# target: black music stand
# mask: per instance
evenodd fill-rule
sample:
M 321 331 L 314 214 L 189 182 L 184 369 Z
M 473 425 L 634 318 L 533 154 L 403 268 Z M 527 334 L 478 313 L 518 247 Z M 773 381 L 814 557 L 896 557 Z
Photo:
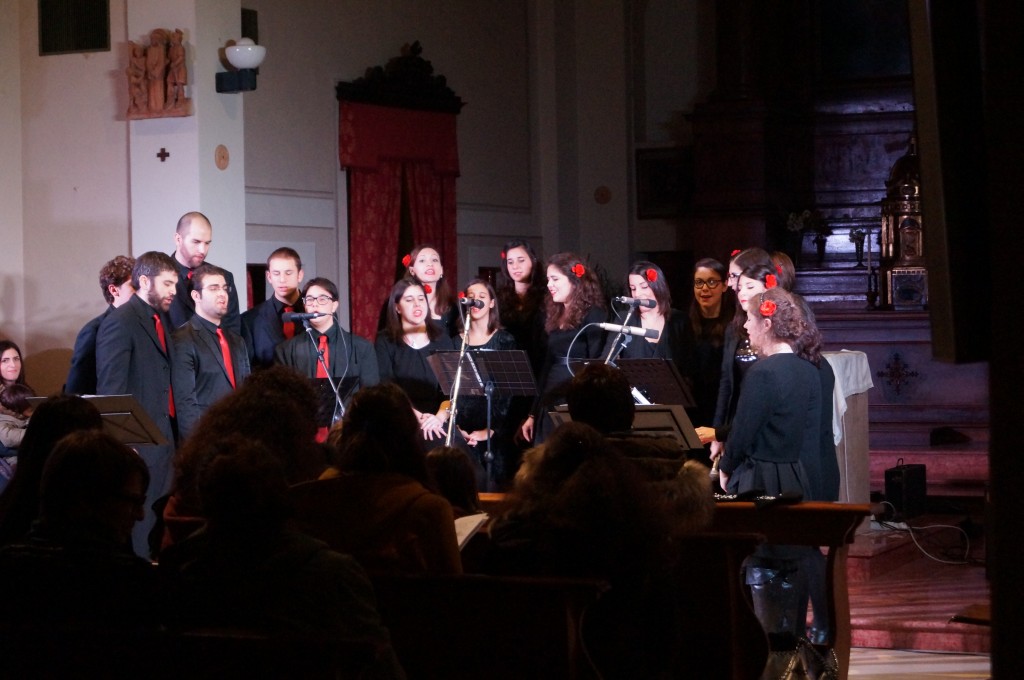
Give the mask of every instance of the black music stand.
M 625 375 L 631 385 L 637 389 L 650 401 L 654 404 L 680 405 L 684 408 L 693 408 L 696 404 L 689 386 L 680 374 L 672 360 L 660 358 L 635 358 L 631 359 L 619 359 L 616 365 Z
M 495 393 L 517 396 L 529 396 L 537 393 L 531 366 L 524 350 L 497 350 L 477 349 L 466 351 L 463 356 L 461 381 L 459 391 L 462 396 L 485 396 L 487 400 L 487 429 L 491 433 L 492 398 Z M 427 358 L 444 393 L 451 395 L 459 363 L 460 352 L 456 350 L 439 350 Z M 493 437 L 488 436 L 486 456 L 488 478 L 492 477 L 490 467 L 493 456 L 491 441 Z M 455 413 L 449 426 L 455 426 Z
M 98 409 L 102 418 L 104 431 L 128 446 L 168 445 L 169 443 L 138 401 L 131 395 L 84 395 L 82 396 Z M 28 400 L 35 407 L 46 401 L 47 397 L 36 397 Z
M 646 437 L 671 437 L 685 451 L 704 451 L 703 445 L 684 409 L 678 405 L 654 404 L 650 405 L 636 405 L 631 432 Z M 557 405 L 549 414 L 556 426 L 573 421 L 566 405 Z

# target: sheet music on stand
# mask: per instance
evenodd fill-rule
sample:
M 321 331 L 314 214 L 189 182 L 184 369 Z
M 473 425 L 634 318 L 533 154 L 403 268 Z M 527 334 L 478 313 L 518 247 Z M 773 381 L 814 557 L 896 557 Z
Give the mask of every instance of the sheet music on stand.
M 497 350 L 475 349 L 466 352 L 463 359 L 463 368 L 460 392 L 462 396 L 485 396 L 485 390 L 488 382 L 492 383 L 496 392 L 516 396 L 523 395 L 528 396 L 536 393 L 536 388 L 531 367 L 525 351 L 521 350 Z M 446 394 L 450 394 L 458 367 L 459 350 L 439 350 L 426 359 L 437 377 L 442 390 Z
M 168 441 L 134 396 L 127 394 L 125 395 L 80 395 L 98 409 L 102 419 L 104 431 L 127 446 L 168 445 Z M 35 406 L 46 401 L 48 397 L 34 397 L 27 400 Z
M 625 374 L 631 386 L 635 387 L 654 404 L 680 405 L 684 408 L 691 408 L 696 405 L 689 386 L 680 374 L 672 360 L 660 358 L 635 358 L 631 359 L 619 359 L 615 364 Z

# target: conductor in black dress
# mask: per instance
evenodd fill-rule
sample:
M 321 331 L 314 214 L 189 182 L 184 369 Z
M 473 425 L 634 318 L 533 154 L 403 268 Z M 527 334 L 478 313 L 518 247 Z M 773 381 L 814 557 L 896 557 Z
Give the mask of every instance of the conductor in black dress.
M 151 251 L 138 256 L 132 274 L 132 282 L 137 292 L 127 303 L 113 310 L 101 324 L 97 338 L 97 393 L 108 395 L 133 395 L 162 434 L 167 444 L 136 447 L 149 469 L 150 483 L 146 495 L 144 519 L 136 524 L 132 532 L 133 546 L 139 556 L 150 557 L 148 534 L 157 522 L 153 502 L 169 492 L 172 480 L 172 462 L 177 432 L 171 373 L 173 342 L 170 323 L 167 313 L 175 296 L 177 281 L 177 265 L 171 257 L 163 253 Z
M 172 328 L 181 327 L 194 313 L 194 302 L 191 297 L 188 282 L 194 269 L 205 262 L 212 240 L 212 225 L 206 216 L 196 210 L 182 215 L 177 224 L 175 238 L 176 249 L 173 255 L 178 275 L 176 294 L 169 311 Z M 227 313 L 222 321 L 221 325 L 241 335 L 241 323 L 239 302 L 233 277 L 230 272 L 226 272 L 227 285 L 231 288 Z
M 218 400 L 235 390 L 250 374 L 250 365 L 244 341 L 240 335 L 222 326 L 222 319 L 227 314 L 229 290 L 225 271 L 213 265 L 203 264 L 195 269 L 190 284 L 196 314 L 173 333 L 174 347 L 172 362 L 172 378 L 180 439 L 184 440 L 192 431 L 203 413 Z

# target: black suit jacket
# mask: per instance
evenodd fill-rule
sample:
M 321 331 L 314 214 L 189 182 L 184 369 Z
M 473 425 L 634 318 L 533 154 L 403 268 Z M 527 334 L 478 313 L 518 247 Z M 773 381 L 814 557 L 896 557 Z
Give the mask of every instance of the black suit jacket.
M 328 332 L 330 355 L 329 367 L 332 379 L 355 378 L 359 381 L 355 389 L 379 384 L 380 378 L 377 356 L 372 345 L 364 338 L 352 334 L 342 329 L 335 324 Z M 315 378 L 318 361 L 316 349 L 305 331 L 278 345 L 275 355 L 275 363 L 290 366 L 303 375 L 310 378 Z M 313 332 L 318 337 L 319 333 Z
M 64 388 L 65 394 L 95 394 L 97 390 L 96 344 L 98 331 L 103 320 L 110 314 L 114 307 L 109 305 L 106 311 L 91 320 L 81 329 L 76 338 L 71 364 Z
M 174 333 L 174 349 L 172 357 L 172 378 L 179 433 L 181 440 L 189 435 L 202 415 L 212 404 L 233 391 L 228 375 L 214 325 L 196 315 Z M 223 330 L 229 346 L 236 387 L 240 385 L 250 373 L 250 365 L 244 342 L 241 336 L 228 329 Z
M 172 324 L 171 329 L 176 329 L 184 325 L 194 314 L 194 301 L 191 296 L 188 275 L 192 270 L 188 267 L 183 265 L 174 258 L 174 253 L 170 253 L 178 268 L 178 279 L 175 296 L 168 313 Z M 226 272 L 226 283 L 231 289 L 228 302 L 228 311 L 221 322 L 222 327 L 227 328 L 240 335 L 242 332 L 238 292 L 231 272 Z
M 286 340 L 280 317 L 284 305 L 272 297 L 242 314 L 243 335 L 249 348 L 253 366 L 263 368 L 273 365 L 275 349 L 278 345 Z M 301 299 L 294 305 L 294 312 L 299 313 L 305 311 Z M 305 333 L 300 322 L 296 330 L 296 335 Z

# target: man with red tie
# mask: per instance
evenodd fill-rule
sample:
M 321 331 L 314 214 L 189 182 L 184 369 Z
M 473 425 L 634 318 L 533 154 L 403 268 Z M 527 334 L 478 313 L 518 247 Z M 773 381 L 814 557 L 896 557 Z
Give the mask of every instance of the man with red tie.
M 293 248 L 282 247 L 271 253 L 267 261 L 266 279 L 273 289 L 274 296 L 255 306 L 242 315 L 243 334 L 249 347 L 253 367 L 257 369 L 273 365 L 275 348 L 281 343 L 303 332 L 302 322 L 283 321 L 282 314 L 305 312 L 299 289 L 304 277 L 301 258 Z
M 337 285 L 325 278 L 320 277 L 309 280 L 302 294 L 306 314 L 318 314 L 308 320 L 309 328 L 277 346 L 275 353 L 275 363 L 289 366 L 310 379 L 321 379 L 321 387 L 330 379 L 343 401 L 350 399 L 357 389 L 379 383 L 380 379 L 375 351 L 369 341 L 346 331 L 340 327 L 335 316 L 339 306 Z M 336 407 L 333 392 L 321 391 L 327 408 L 317 416 L 321 427 L 326 428 L 340 416 L 341 409 Z M 325 429 L 320 436 L 325 438 Z
M 164 253 L 150 251 L 138 256 L 132 271 L 132 284 L 136 291 L 129 301 L 111 311 L 101 323 L 97 336 L 96 350 L 97 370 L 97 393 L 104 395 L 133 395 L 166 440 L 166 444 L 136 447 L 149 469 L 151 481 L 146 496 L 144 519 L 136 524 L 133 533 L 133 546 L 138 555 L 148 558 L 151 554 L 147 536 L 157 522 L 152 503 L 168 493 L 172 482 L 173 458 L 177 433 L 171 372 L 171 358 L 173 349 L 172 328 L 167 313 L 174 299 L 178 280 L 177 265 L 171 257 Z
M 195 315 L 173 333 L 172 379 L 179 434 L 182 441 L 189 435 L 202 415 L 214 403 L 235 389 L 250 374 L 250 365 L 244 341 L 241 336 L 223 325 L 222 320 L 228 311 L 230 289 L 225 271 L 213 265 L 204 264 L 194 269 L 190 284 L 190 295 L 194 303 Z

